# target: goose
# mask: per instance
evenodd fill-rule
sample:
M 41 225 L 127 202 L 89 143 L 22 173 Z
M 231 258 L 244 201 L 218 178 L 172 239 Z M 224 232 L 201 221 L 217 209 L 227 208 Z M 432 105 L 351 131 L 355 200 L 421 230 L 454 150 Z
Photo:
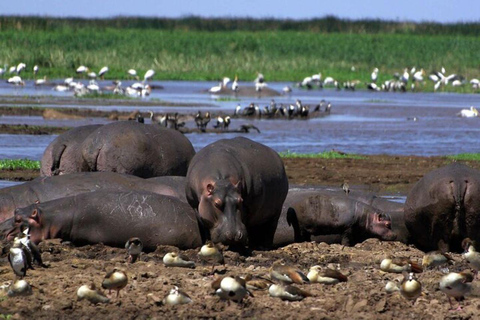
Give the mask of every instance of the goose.
M 378 76 L 379 69 L 378 68 L 374 68 L 373 72 L 371 74 L 371 81 L 375 83 L 376 83 Z
M 479 112 L 478 111 L 475 107 L 471 106 L 470 109 L 462 109 L 457 115 L 461 117 L 465 117 L 469 118 L 473 117 L 477 117 L 479 116 Z
M 137 71 L 134 69 L 129 69 L 127 72 L 129 75 L 137 80 L 139 79 L 138 74 L 137 76 Z
M 151 69 L 150 69 L 147 71 L 146 72 L 144 76 L 144 81 L 150 81 L 154 75 L 155 73 L 155 71 Z
M 105 67 L 101 68 L 98 74 L 98 76 L 100 76 L 103 80 L 105 73 L 106 73 L 110 70 L 109 69 L 107 66 L 103 66 Z

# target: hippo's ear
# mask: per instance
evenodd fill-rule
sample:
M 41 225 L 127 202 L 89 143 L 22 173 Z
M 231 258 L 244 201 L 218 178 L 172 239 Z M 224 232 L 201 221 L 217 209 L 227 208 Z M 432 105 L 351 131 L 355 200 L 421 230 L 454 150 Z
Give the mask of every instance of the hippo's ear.
M 30 218 L 38 222 L 39 220 L 39 213 L 37 208 L 35 208 L 34 210 L 33 208 L 32 214 L 31 212 Z
M 207 192 L 208 195 L 212 195 L 214 191 L 214 185 L 210 183 L 208 183 L 206 188 Z

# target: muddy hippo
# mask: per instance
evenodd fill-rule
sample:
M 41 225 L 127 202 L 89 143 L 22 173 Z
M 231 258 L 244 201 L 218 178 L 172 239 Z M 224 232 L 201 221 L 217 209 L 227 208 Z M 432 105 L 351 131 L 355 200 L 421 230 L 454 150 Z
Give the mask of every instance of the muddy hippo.
M 199 227 L 195 211 L 186 203 L 176 198 L 143 191 L 130 192 L 98 191 L 54 200 L 17 209 L 15 213 L 15 228 L 8 234 L 7 239 L 11 239 L 18 231 L 21 224 L 28 225 L 31 239 L 35 244 L 43 240 L 57 238 L 79 245 L 102 243 L 106 245 L 117 247 L 124 247 L 127 240 L 133 237 L 139 237 L 142 241 L 145 250 L 154 250 L 157 245 L 170 245 L 185 249 L 199 247 L 202 243 Z
M 461 243 L 464 238 L 468 237 L 475 241 L 480 242 L 480 171 L 471 168 L 463 164 L 453 163 L 444 167 L 431 171 L 418 181 L 408 194 L 405 205 L 405 222 L 410 233 L 412 242 L 421 249 L 427 251 L 439 248 L 446 250 L 461 251 Z
M 155 185 L 161 186 L 162 191 L 161 194 L 168 195 L 176 197 L 187 204 L 186 194 L 185 196 L 186 177 L 182 176 L 163 176 L 161 177 L 156 177 L 147 179 L 147 181 L 155 183 Z M 158 193 L 160 192 L 155 192 Z
M 178 185 L 169 184 L 168 180 L 159 181 L 147 179 L 143 179 L 138 177 L 110 172 L 84 172 L 65 175 L 37 178 L 32 181 L 10 187 L 0 189 L 0 222 L 12 217 L 15 209 L 24 207 L 37 202 L 43 202 L 84 193 L 107 189 L 119 191 L 145 190 L 156 193 L 174 196 L 180 195 L 183 201 L 185 199 L 184 192 L 180 194 Z
M 274 240 L 276 246 L 286 245 L 290 243 L 315 240 L 324 241 L 328 238 L 330 243 L 340 243 L 344 245 L 353 245 L 366 239 L 374 237 L 383 240 L 396 240 L 396 235 L 391 229 L 391 220 L 385 213 L 368 205 L 350 198 L 344 194 L 334 194 L 327 191 L 297 190 L 290 190 L 284 203 Z
M 288 191 L 288 181 L 282 160 L 277 153 L 268 147 L 243 137 L 239 137 L 232 139 L 223 139 L 209 145 L 198 152 L 192 160 L 187 174 L 186 197 L 191 206 L 197 210 L 200 218 L 212 241 L 240 247 L 248 246 L 253 247 L 268 247 L 272 245 L 273 238 L 284 200 Z
M 83 161 L 81 151 L 81 145 L 88 135 L 103 125 L 87 125 L 74 128 L 60 135 L 49 144 L 45 150 L 41 160 L 40 176 L 50 176 L 68 173 L 87 171 L 87 168 L 83 168 Z

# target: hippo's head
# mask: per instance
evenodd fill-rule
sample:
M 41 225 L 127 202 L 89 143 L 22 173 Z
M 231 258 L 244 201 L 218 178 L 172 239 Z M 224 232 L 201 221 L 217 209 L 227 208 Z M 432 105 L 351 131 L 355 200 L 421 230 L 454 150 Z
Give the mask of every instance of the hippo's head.
M 211 238 L 213 242 L 220 242 L 227 245 L 232 245 L 245 246 L 248 241 L 248 237 L 246 227 L 244 223 L 244 214 L 243 201 L 240 188 L 240 180 L 235 183 L 227 179 L 208 182 L 203 191 L 198 208 L 199 215 L 203 223 L 210 231 Z
M 5 194 L 0 196 L 0 222 L 10 218 L 12 217 L 12 214 L 16 208 L 15 203 L 11 195 L 7 194 Z
M 373 212 L 368 215 L 367 222 L 367 229 L 373 236 L 382 240 L 388 241 L 392 241 L 396 239 L 396 235 L 391 229 L 392 222 L 390 216 L 384 213 L 377 212 Z
M 16 235 L 20 233 L 28 227 L 31 241 L 37 244 L 44 239 L 44 231 L 50 232 L 49 228 L 46 228 L 42 225 L 40 209 L 38 208 L 38 204 L 34 204 L 27 207 L 15 210 L 14 219 L 13 223 L 14 225 L 12 229 L 8 232 L 7 236 L 7 240 L 13 240 Z

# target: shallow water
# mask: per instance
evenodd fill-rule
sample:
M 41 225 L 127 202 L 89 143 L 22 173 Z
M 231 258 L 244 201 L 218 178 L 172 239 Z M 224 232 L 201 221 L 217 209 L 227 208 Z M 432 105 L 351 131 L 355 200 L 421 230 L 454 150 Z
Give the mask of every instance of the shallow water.
M 235 129 L 242 124 L 251 123 L 260 129 L 261 133 L 244 134 L 249 138 L 267 145 L 278 151 L 286 151 L 310 153 L 334 149 L 349 153 L 372 154 L 420 155 L 424 156 L 454 154 L 468 152 L 479 152 L 480 118 L 466 119 L 455 116 L 460 110 L 478 104 L 480 96 L 472 94 L 434 93 L 394 93 L 359 91 L 351 92 L 328 89 L 307 91 L 294 88 L 290 95 L 275 97 L 277 103 L 289 104 L 300 98 L 304 104 L 318 104 L 322 98 L 333 104 L 331 116 L 307 120 L 232 120 L 231 129 Z M 138 107 L 133 99 L 130 106 L 81 106 L 81 108 L 89 108 L 103 110 L 121 109 L 146 111 L 152 109 L 156 112 L 166 111 L 171 112 L 192 113 L 199 109 L 232 113 L 237 103 L 244 107 L 253 101 L 262 107 L 268 104 L 272 98 L 239 97 L 225 101 L 202 91 L 217 83 L 209 82 L 159 81 L 152 84 L 162 85 L 164 89 L 154 90 L 148 100 L 210 105 L 206 107 L 162 107 L 160 102 L 158 107 Z M 44 149 L 56 136 L 0 135 L 0 158 L 19 158 L 40 159 Z M 0 123 L 63 126 L 76 126 L 97 123 L 107 123 L 105 119 L 87 119 L 78 121 L 66 120 L 45 121 L 40 117 L 0 117 Z M 0 81 L 0 95 L 35 96 L 51 95 L 58 96 L 73 96 L 72 92 L 62 93 L 53 91 L 50 87 L 35 88 L 30 81 L 22 88 L 15 88 Z M 187 134 L 196 150 L 221 138 L 231 138 L 242 134 L 231 133 L 227 134 Z M 270 83 L 270 87 L 279 91 L 286 85 L 292 83 Z M 111 81 L 103 81 L 100 85 L 110 85 Z M 188 122 L 186 127 L 194 127 L 194 122 Z M 244 83 L 240 85 L 254 85 L 251 83 Z M 407 120 L 416 117 L 418 121 Z

